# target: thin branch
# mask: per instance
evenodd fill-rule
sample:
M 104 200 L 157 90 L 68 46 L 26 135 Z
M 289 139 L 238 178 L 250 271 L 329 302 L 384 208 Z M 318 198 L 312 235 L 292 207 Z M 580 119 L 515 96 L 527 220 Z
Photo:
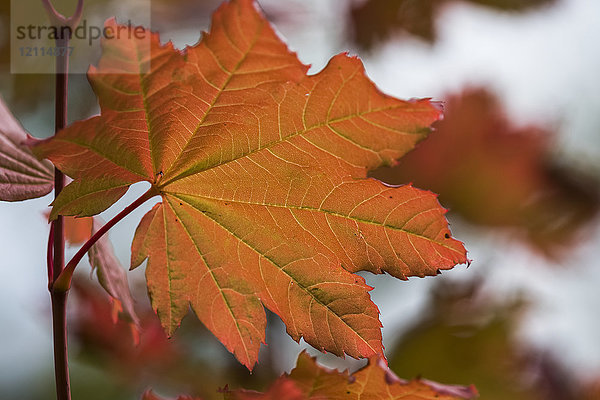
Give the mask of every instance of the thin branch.
M 53 331 L 53 339 L 55 363 L 55 369 L 56 391 L 58 400 L 70 400 L 71 396 L 68 363 L 67 334 L 66 303 L 67 305 L 68 292 L 59 293 L 51 290 L 52 315 Z
M 60 275 L 55 281 L 51 289 L 56 292 L 65 292 L 69 290 L 73 274 L 76 267 L 91 247 L 111 228 L 129 214 L 151 198 L 159 194 L 158 190 L 153 185 L 149 190 L 115 216 L 99 229 L 90 239 L 86 241 L 73 257 L 68 263 Z
M 48 284 L 48 288 L 50 289 L 53 283 L 53 269 L 54 271 L 53 262 L 53 251 L 54 231 L 55 226 L 54 221 L 50 223 L 50 227 L 47 248 L 47 262 Z
M 57 400 L 70 400 L 71 396 L 68 363 L 66 308 L 68 293 L 56 293 L 50 289 L 52 308 L 53 332 L 53 339 L 55 374 Z M 68 53 L 64 51 L 64 55 L 56 56 L 56 79 L 55 134 L 64 128 L 67 122 L 68 71 Z M 56 281 L 63 269 L 65 257 L 64 252 L 65 246 L 64 219 L 60 217 L 53 221 L 53 257 L 52 268 L 53 272 L 52 281 Z M 55 167 L 54 185 L 56 198 L 63 189 L 65 182 L 63 173 Z M 68 47 L 69 38 L 55 40 L 57 47 Z
M 59 217 L 52 223 L 48 251 L 48 263 L 49 287 L 52 306 L 53 340 L 56 393 L 58 400 L 71 400 L 71 395 L 68 362 L 67 333 L 66 306 L 69 291 L 59 292 L 53 290 L 54 284 L 63 271 L 65 239 L 63 218 Z M 55 117 L 55 134 L 64 129 L 67 123 L 69 54 L 70 53 L 63 51 L 56 58 Z M 58 27 L 68 26 L 72 29 L 77 26 L 82 15 L 83 9 L 83 0 L 78 0 L 76 11 L 72 17 L 66 18 L 56 11 L 49 0 L 41 0 L 45 8 L 52 24 Z M 64 174 L 55 167 L 54 184 L 55 198 L 59 195 L 65 184 Z M 55 40 L 57 48 L 68 48 L 70 36 L 57 38 Z

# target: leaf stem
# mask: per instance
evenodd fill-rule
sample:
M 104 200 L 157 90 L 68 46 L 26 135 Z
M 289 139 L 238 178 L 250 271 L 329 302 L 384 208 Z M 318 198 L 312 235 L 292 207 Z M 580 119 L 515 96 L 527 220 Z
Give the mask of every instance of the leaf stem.
M 91 238 L 87 240 L 68 263 L 58 278 L 53 283 L 52 290 L 56 292 L 68 292 L 70 287 L 73 274 L 76 267 L 91 247 L 111 228 L 129 214 L 151 198 L 159 194 L 159 192 L 154 185 L 149 190 L 115 216 L 99 229 Z

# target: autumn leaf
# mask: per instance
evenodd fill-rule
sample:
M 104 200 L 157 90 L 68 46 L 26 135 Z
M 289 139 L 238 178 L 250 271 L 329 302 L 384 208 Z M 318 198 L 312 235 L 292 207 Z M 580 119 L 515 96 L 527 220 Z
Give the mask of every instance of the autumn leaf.
M 596 378 L 595 381 L 587 382 L 584 386 L 582 399 L 585 400 L 591 400 L 596 399 L 600 397 L 600 378 Z
M 54 169 L 51 163 L 47 161 L 39 161 L 24 143 L 28 140 L 28 135 L 9 110 L 4 101 L 0 97 L 0 201 L 18 201 L 41 197 L 52 191 L 54 184 Z
M 350 376 L 347 371 L 342 373 L 321 367 L 306 352 L 302 352 L 299 356 L 296 366 L 289 375 L 284 375 L 278 379 L 266 393 L 261 393 L 245 390 L 228 391 L 224 397 L 228 400 L 323 400 L 348 399 L 393 400 L 397 399 L 408 400 L 445 400 L 474 399 L 478 396 L 477 391 L 473 386 L 446 385 L 422 379 L 407 381 L 399 378 L 392 373 L 381 360 L 370 360 L 369 364 Z
M 93 218 L 89 217 L 78 218 L 69 216 L 70 217 L 64 217 L 64 224 L 65 238 L 66 242 L 70 245 L 77 245 L 81 244 L 85 242 L 90 238 L 92 234 Z M 47 219 L 49 216 L 50 212 L 45 212 L 44 214 Z
M 573 166 L 556 164 L 552 156 L 553 132 L 547 128 L 535 126 L 515 126 L 508 118 L 495 96 L 484 89 L 473 88 L 448 96 L 445 119 L 436 124 L 437 133 L 421 144 L 392 168 L 382 168 L 372 174 L 376 178 L 395 184 L 410 182 L 439 193 L 442 202 L 467 221 L 482 226 L 510 228 L 525 233 L 517 236 L 550 255 L 558 255 L 578 238 L 577 233 L 598 213 L 600 202 L 597 179 L 580 174 Z
M 294 381 L 285 377 L 281 377 L 275 381 L 265 393 L 249 390 L 240 389 L 235 391 L 231 391 L 227 388 L 220 390 L 224 395 L 224 400 L 303 400 L 308 399 L 306 395 Z
M 93 358 L 106 370 L 125 380 L 135 386 L 139 381 L 139 375 L 152 373 L 160 367 L 162 376 L 167 376 L 166 370 L 172 371 L 176 363 L 183 364 L 183 358 L 166 337 L 152 310 L 143 307 L 139 315 L 141 329 L 139 329 L 139 341 L 127 340 L 131 335 L 137 335 L 138 331 L 132 332 L 133 327 L 129 320 L 121 319 L 114 321 L 114 305 L 107 301 L 106 293 L 99 286 L 88 279 L 82 274 L 74 277 L 71 293 L 75 298 L 70 324 L 73 340 L 78 343 L 77 357 L 81 360 Z
M 130 291 L 126 273 L 114 252 L 114 249 L 108 237 L 103 235 L 88 251 L 88 259 L 93 272 L 95 271 L 100 284 L 111 297 L 114 309 L 115 316 L 121 315 L 126 320 L 131 323 L 135 338 L 139 322 L 134 307 L 135 302 Z M 65 238 L 70 245 L 74 245 L 83 243 L 90 239 L 105 223 L 100 217 L 84 217 L 80 218 L 72 217 L 64 217 L 65 234 Z
M 142 400 L 166 400 L 166 399 L 157 395 L 151 390 L 148 390 L 144 392 L 142 396 Z M 202 400 L 199 398 L 188 396 L 182 395 L 184 396 L 179 396 L 174 400 Z
M 117 304 L 118 312 L 123 314 L 126 319 L 133 324 L 134 335 L 139 324 L 139 321 L 134 306 L 135 302 L 130 290 L 126 273 L 114 252 L 114 249 L 108 237 L 104 235 L 88 250 L 88 258 L 93 271 L 95 270 L 100 284 L 113 299 Z M 92 227 L 92 236 L 100 229 L 104 223 L 99 217 L 94 217 Z
M 151 301 L 167 334 L 172 335 L 191 305 L 199 319 L 245 365 L 252 369 L 265 338 L 265 306 L 281 317 L 294 341 L 302 339 L 320 350 L 354 357 L 383 356 L 378 311 L 368 293 L 371 288 L 354 271 L 386 272 L 398 278 L 433 275 L 467 260 L 463 245 L 451 237 L 444 214 L 434 194 L 406 186 L 392 187 L 365 176 L 369 169 L 392 164 L 429 133 L 429 125 L 441 117 L 439 107 L 428 100 L 401 101 L 382 94 L 366 77 L 363 65 L 357 58 L 337 54 L 319 74 L 306 76 L 307 68 L 288 50 L 252 0 L 234 0 L 223 4 L 214 14 L 212 28 L 197 45 L 178 52 L 170 42 L 162 46 L 156 33 L 148 43 L 127 35 L 104 42 L 104 51 L 98 67 L 91 67 L 88 77 L 99 99 L 102 115 L 73 124 L 54 138 L 35 147 L 37 155 L 48 158 L 73 179 L 56 200 L 51 215 L 93 215 L 111 206 L 134 182 L 147 181 L 163 200 L 142 218 L 132 243 L 132 269 L 148 258 L 146 274 Z M 114 19 L 106 25 L 117 30 Z

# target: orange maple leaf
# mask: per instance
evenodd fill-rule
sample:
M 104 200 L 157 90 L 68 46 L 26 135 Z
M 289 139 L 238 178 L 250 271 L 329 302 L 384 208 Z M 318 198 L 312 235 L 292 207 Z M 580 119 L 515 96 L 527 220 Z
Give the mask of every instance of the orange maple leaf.
M 102 115 L 74 124 L 34 149 L 39 156 L 48 158 L 74 180 L 55 201 L 52 215 L 93 215 L 111 206 L 134 182 L 147 181 L 152 185 L 151 192 L 161 196 L 163 200 L 142 218 L 132 244 L 132 269 L 148 258 L 146 276 L 152 304 L 169 336 L 174 332 L 191 305 L 198 317 L 248 369 L 254 365 L 265 336 L 266 320 L 263 305 L 280 316 L 294 340 L 302 338 L 318 349 L 354 357 L 383 356 L 379 312 L 368 293 L 371 288 L 355 272 L 363 270 L 400 277 L 433 275 L 467 260 L 463 244 L 451 238 L 444 213 L 434 194 L 407 186 L 391 187 L 365 176 L 369 169 L 396 161 L 429 133 L 429 125 L 442 116 L 438 106 L 427 100 L 401 101 L 382 94 L 367 78 L 360 60 L 343 54 L 334 57 L 322 72 L 307 77 L 307 68 L 286 47 L 252 0 L 233 0 L 222 5 L 214 14 L 212 27 L 199 44 L 177 52 L 171 43 L 161 45 L 155 33 L 148 42 L 124 35 L 119 39 L 105 40 L 103 56 L 97 68 L 91 68 L 88 76 L 99 99 Z M 116 29 L 114 19 L 106 24 Z
M 299 356 L 296 367 L 288 374 L 283 375 L 274 382 L 267 392 L 262 393 L 246 390 L 225 391 L 225 400 L 332 400 L 336 399 L 413 400 L 468 400 L 477 398 L 478 394 L 475 386 L 446 385 L 423 379 L 417 379 L 409 381 L 397 377 L 381 360 L 371 359 L 368 365 L 350 375 L 347 371 L 341 372 L 320 367 L 313 358 L 303 351 Z

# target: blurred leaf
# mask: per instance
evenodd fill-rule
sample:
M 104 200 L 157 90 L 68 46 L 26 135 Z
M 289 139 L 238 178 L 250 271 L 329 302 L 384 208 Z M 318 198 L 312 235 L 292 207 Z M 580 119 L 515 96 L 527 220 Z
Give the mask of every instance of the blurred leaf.
M 394 168 L 382 168 L 371 175 L 388 183 L 398 184 L 409 182 L 440 194 L 440 201 L 469 222 L 484 226 L 517 228 L 525 232 L 525 238 L 539 249 L 552 254 L 564 249 L 578 238 L 576 234 L 598 211 L 599 203 L 598 180 L 582 174 L 571 166 L 555 164 L 551 152 L 553 135 L 539 127 L 516 127 L 509 121 L 495 98 L 483 89 L 470 89 L 459 95 L 448 97 L 445 119 L 437 124 L 437 131 L 404 158 Z
M 251 375 L 197 320 L 187 319 L 173 338 L 167 339 L 155 314 L 148 304 L 139 304 L 137 310 L 140 321 L 140 339 L 137 345 L 131 340 L 131 325 L 122 319 L 113 323 L 113 306 L 105 292 L 87 279 L 84 274 L 74 274 L 73 289 L 72 314 L 70 318 L 70 340 L 77 352 L 72 356 L 75 361 L 107 374 L 107 380 L 117 387 L 126 386 L 128 393 L 141 393 L 140 388 L 152 387 L 160 392 L 173 393 L 185 388 L 188 392 L 207 400 L 219 400 L 223 397 L 216 390 L 228 383 L 245 387 L 260 388 L 267 382 L 271 382 L 276 376 L 263 358 L 257 371 Z M 94 382 L 77 382 L 81 386 L 94 386 Z M 130 399 L 135 396 L 130 395 L 125 397 Z
M 578 394 L 581 390 L 576 386 L 577 379 L 560 365 L 537 350 L 525 348 L 513 338 L 517 322 L 521 313 L 526 305 L 523 300 L 515 299 L 501 303 L 486 297 L 481 290 L 481 282 L 475 281 L 462 285 L 443 283 L 437 286 L 423 316 L 392 348 L 389 367 L 404 375 L 424 375 L 440 381 L 459 381 L 468 379 L 475 384 L 484 400 L 579 400 Z
M 297 385 L 293 380 L 281 377 L 275 381 L 265 393 L 248 390 L 238 390 L 231 392 L 226 387 L 223 391 L 225 400 L 304 400 L 308 398 L 305 394 Z
M 364 2 L 359 2 L 351 8 L 350 21 L 352 28 L 352 39 L 355 43 L 364 48 L 370 48 L 396 33 L 403 33 L 415 36 L 432 43 L 436 38 L 435 19 L 443 7 L 457 0 L 368 0 Z M 552 4 L 557 0 L 462 0 L 462 1 L 505 11 L 526 11 L 539 6 Z
M 147 390 L 142 396 L 142 400 L 168 400 L 164 398 L 155 394 L 152 390 Z M 183 396 L 179 396 L 174 400 L 201 400 L 201 398 L 182 395 Z
M 88 250 L 88 257 L 92 272 L 95 270 L 100 284 L 112 298 L 114 315 L 123 317 L 125 321 L 132 323 L 132 331 L 137 338 L 137 328 L 139 321 L 134 308 L 135 301 L 132 296 L 129 286 L 127 275 L 125 270 L 114 253 L 114 249 L 107 234 L 105 234 Z M 99 217 L 74 217 L 64 216 L 65 238 L 70 245 L 82 244 L 89 239 L 104 225 L 104 221 Z
M 399 378 L 390 371 L 382 360 L 371 359 L 368 365 L 350 375 L 347 371 L 341 373 L 335 370 L 330 370 L 319 366 L 313 358 L 303 351 L 298 358 L 297 365 L 289 374 L 285 374 L 276 381 L 266 393 L 243 390 L 225 391 L 225 398 L 229 400 L 256 400 L 279 399 L 283 400 L 356 399 L 390 400 L 394 399 L 415 400 L 424 400 L 431 399 L 446 400 L 473 399 L 477 397 L 477 392 L 473 386 L 468 387 L 452 385 L 445 385 L 422 379 L 407 381 Z
M 74 217 L 64 217 L 65 238 L 70 245 L 75 245 L 82 244 L 90 238 L 92 234 L 93 218 L 89 217 L 78 218 Z M 49 212 L 47 212 L 45 217 L 49 217 Z
M 494 9 L 506 11 L 526 11 L 543 6 L 551 5 L 557 2 L 554 0 L 461 0 L 474 4 L 493 8 Z
M 102 365 L 107 370 L 134 381 L 142 374 L 144 368 L 150 369 L 154 366 L 162 364 L 168 367 L 177 357 L 151 310 L 148 308 L 141 314 L 140 323 L 141 328 L 139 345 L 131 341 L 131 326 L 126 320 L 113 321 L 113 306 L 104 292 L 79 275 L 75 275 L 73 283 L 73 291 L 76 298 L 71 325 L 74 340 L 78 342 L 79 351 L 94 359 L 95 364 Z
M 113 247 L 106 233 L 92 246 L 88 252 L 89 261 L 93 271 L 96 270 L 98 279 L 102 287 L 106 290 L 108 294 L 118 302 L 118 307 L 123 312 L 125 317 L 133 324 L 134 328 L 139 325 L 139 321 L 135 311 L 134 304 L 135 302 L 131 294 L 129 286 L 126 272 L 114 253 Z M 94 217 L 93 222 L 92 235 L 96 233 L 105 223 L 98 217 Z
M 0 96 L 0 200 L 7 201 L 18 201 L 41 197 L 52 191 L 54 184 L 54 166 L 46 160 L 40 161 L 33 155 L 26 144 L 30 137 L 14 117 Z
M 588 382 L 587 384 L 583 385 L 583 394 L 580 400 L 595 400 L 600 399 L 600 379 L 599 377 L 596 381 Z
M 383 41 L 393 34 L 402 32 L 422 38 L 429 42 L 435 41 L 434 13 L 439 5 L 446 2 L 443 0 L 369 0 L 362 3 L 358 3 L 351 9 L 352 40 L 361 47 L 368 49 Z

